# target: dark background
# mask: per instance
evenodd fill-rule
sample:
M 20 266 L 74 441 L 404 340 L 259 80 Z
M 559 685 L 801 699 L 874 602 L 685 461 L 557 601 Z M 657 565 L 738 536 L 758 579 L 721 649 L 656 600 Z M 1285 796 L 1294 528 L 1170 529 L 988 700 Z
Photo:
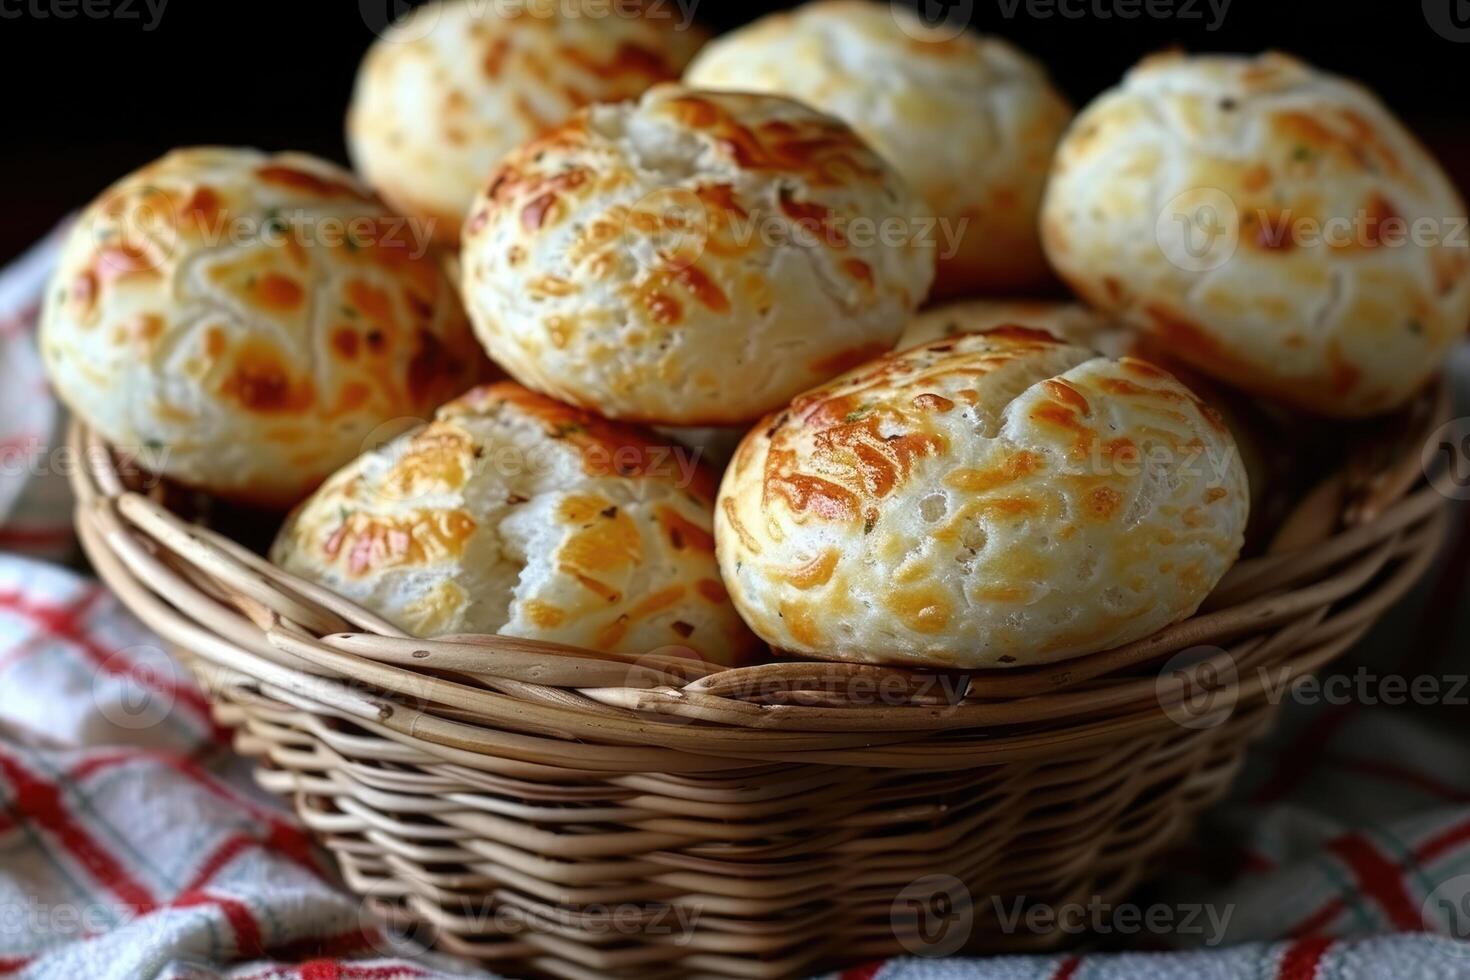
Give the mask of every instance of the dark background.
M 381 21 L 395 0 L 169 0 L 153 31 L 143 30 L 151 18 L 141 0 L 0 0 L 0 89 L 4 95 L 4 149 L 0 159 L 0 263 L 18 253 L 67 211 L 86 202 L 111 180 L 177 145 L 217 143 L 306 150 L 345 162 L 341 124 L 358 59 L 373 38 L 369 20 Z M 1232 0 L 1217 30 L 1207 0 L 1146 0 L 1174 6 L 1175 17 L 1126 19 L 1098 15 L 1116 9 L 1116 0 L 1060 0 L 1071 15 L 1034 16 L 1052 8 L 1043 0 L 973 0 L 973 24 L 1009 38 L 1043 60 L 1063 89 L 1079 104 L 1112 83 L 1145 52 L 1176 44 L 1191 50 L 1257 51 L 1269 46 L 1296 53 L 1325 68 L 1358 77 L 1380 93 L 1440 155 L 1462 188 L 1470 186 L 1470 113 L 1464 106 L 1470 69 L 1470 42 L 1452 42 L 1431 26 L 1431 17 L 1446 23 L 1452 8 L 1470 25 L 1468 0 Z M 787 4 L 765 0 L 697 0 L 698 20 L 724 30 Z M 82 2 L 111 7 L 115 16 L 89 18 L 80 12 Z M 57 17 L 57 4 L 75 4 L 75 17 Z

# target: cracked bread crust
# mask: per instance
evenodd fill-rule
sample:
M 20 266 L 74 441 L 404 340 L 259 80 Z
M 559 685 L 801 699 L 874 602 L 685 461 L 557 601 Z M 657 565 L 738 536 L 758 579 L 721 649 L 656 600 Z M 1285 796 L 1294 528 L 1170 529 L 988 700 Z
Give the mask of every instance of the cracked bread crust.
M 750 656 L 756 644 L 730 603 L 715 562 L 712 529 L 713 476 L 654 435 L 574 409 L 508 382 L 475 389 L 439 410 L 434 422 L 354 461 L 334 476 L 287 521 L 271 551 L 274 563 L 371 609 L 415 635 L 500 634 L 558 642 L 611 652 L 641 654 L 672 645 L 691 648 L 710 661 L 730 665 Z
M 1140 360 L 1103 358 L 1036 330 L 1014 327 L 934 342 L 878 360 L 801 397 L 750 432 L 724 477 L 715 520 L 720 565 L 735 604 L 755 632 L 778 649 L 824 658 L 965 669 L 1043 664 L 1106 649 L 1143 637 L 1192 614 L 1239 554 L 1248 510 L 1248 482 L 1228 431 L 1216 415 L 1167 373 Z
M 1111 358 L 1133 357 L 1165 369 L 1222 416 L 1235 440 L 1249 478 L 1252 508 L 1264 501 L 1272 473 L 1269 428 L 1263 421 L 1252 396 L 1227 388 L 1174 357 L 1170 356 L 1153 336 L 1118 322 L 1115 318 L 1081 304 L 1031 300 L 969 300 L 926 309 L 914 317 L 897 347 L 901 350 L 955 336 L 1017 326 L 1044 331 L 1069 344 L 1084 347 Z
M 66 240 L 41 317 L 40 340 L 50 379 L 63 402 L 123 452 L 144 453 L 165 475 L 191 486 L 249 503 L 283 508 L 297 502 L 333 470 L 354 457 L 377 427 L 403 417 L 427 418 L 434 407 L 476 381 L 486 367 L 454 290 L 430 249 L 349 174 L 334 165 L 306 156 L 227 148 L 177 150 L 117 182 L 84 210 Z
M 1171 354 L 1213 376 L 1296 408 L 1327 416 L 1358 417 L 1390 411 L 1407 401 L 1437 369 L 1470 322 L 1470 242 L 1465 235 L 1465 204 L 1436 163 L 1371 92 L 1283 55 L 1189 57 L 1171 53 L 1147 59 L 1082 112 L 1059 147 L 1043 209 L 1042 230 L 1048 255 L 1058 272 L 1090 303 L 1156 335 Z M 1428 222 L 1430 243 L 1415 244 L 1412 229 Z
M 866 0 L 820 0 L 766 18 L 716 39 L 699 52 L 684 77 L 685 84 L 702 88 L 767 92 L 792 97 L 849 122 L 962 237 L 953 255 L 941 254 L 935 296 L 940 297 L 990 292 L 1015 294 L 1051 281 L 1036 228 L 1048 163 L 1072 112 L 1038 63 L 1003 40 L 966 31 L 957 36 L 931 27 L 900 5 Z
M 659 87 L 638 102 L 593 107 L 510 157 L 480 197 L 465 228 L 463 290 L 477 334 L 491 354 L 517 381 L 612 418 L 674 426 L 722 426 L 748 422 L 814 385 L 891 348 L 933 282 L 934 249 L 916 238 L 876 235 L 884 223 L 911 231 L 926 209 L 883 161 L 844 124 L 784 98 Z
M 1137 333 L 1121 326 L 1112 318 L 1080 304 L 1034 300 L 964 300 L 925 309 L 912 319 L 896 348 L 900 350 L 963 334 L 985 332 L 1006 326 L 1022 326 L 1046 331 L 1060 340 L 1113 357 L 1134 353 Z

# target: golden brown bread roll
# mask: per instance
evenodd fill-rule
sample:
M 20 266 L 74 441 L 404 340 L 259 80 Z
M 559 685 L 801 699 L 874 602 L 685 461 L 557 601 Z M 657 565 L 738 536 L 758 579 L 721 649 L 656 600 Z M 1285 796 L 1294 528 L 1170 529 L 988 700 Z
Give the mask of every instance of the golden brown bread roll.
M 729 602 L 716 566 L 712 533 L 713 478 L 690 454 L 635 428 L 613 424 L 507 382 L 476 389 L 442 408 L 433 423 L 357 459 L 334 476 L 292 516 L 277 538 L 271 557 L 280 566 L 372 609 L 417 636 L 500 633 L 636 655 L 669 646 L 687 646 L 713 662 L 733 663 L 752 653 L 755 643 Z
M 952 297 L 982 292 L 1015 293 L 1051 281 L 1037 232 L 1037 218 L 1050 157 L 1072 111 L 1037 62 L 999 38 L 929 26 L 900 4 L 867 0 L 819 0 L 765 18 L 714 40 L 699 53 L 684 76 L 685 84 L 702 88 L 768 92 L 795 98 L 847 121 L 890 161 L 931 207 L 941 248 L 935 296 Z
M 1356 85 L 1282 55 L 1190 57 L 1172 54 L 1148 58 L 1082 112 L 1058 150 L 1043 209 L 1043 236 L 1049 257 L 1060 274 L 1090 303 L 1156 335 L 1167 352 L 1206 373 L 1293 407 L 1329 417 L 1362 417 L 1403 405 L 1435 372 L 1470 322 L 1470 243 L 1465 234 L 1465 204 L 1438 165 L 1375 96 Z
M 68 236 L 41 319 L 41 345 L 51 379 L 62 400 L 105 439 L 185 484 L 249 503 L 281 507 L 297 502 L 334 469 L 356 456 L 379 426 L 406 417 L 419 419 L 475 381 L 485 366 L 452 286 L 429 246 L 344 170 L 311 157 L 224 148 L 178 150 L 116 183 L 85 210 Z
M 755 632 L 778 649 L 824 658 L 958 668 L 1037 665 L 1122 645 L 1191 615 L 1238 556 L 1248 512 L 1248 484 L 1229 432 L 1217 416 L 1167 373 L 1143 361 L 1109 359 L 1022 327 L 938 341 L 884 357 L 799 398 L 750 432 L 723 478 L 715 526 L 720 564 L 736 606 Z
M 708 35 L 669 5 L 643 12 L 626 2 L 611 6 L 602 0 L 517 0 L 513 4 L 483 0 L 453 0 L 426 4 L 389 29 L 369 50 L 360 68 L 347 121 L 349 143 L 356 169 L 399 211 L 429 224 L 440 241 L 457 247 L 461 225 L 479 188 L 508 152 L 557 124 L 588 103 L 634 98 L 655 83 L 674 80 Z
M 914 234 L 924 207 L 895 173 L 847 125 L 789 100 L 770 96 L 700 92 L 660 85 L 637 103 L 595 106 L 511 156 L 483 192 L 465 229 L 462 288 L 476 332 L 494 359 L 523 384 L 610 417 L 670 426 L 720 426 L 749 422 L 806 389 L 892 347 L 933 281 L 934 249 Z

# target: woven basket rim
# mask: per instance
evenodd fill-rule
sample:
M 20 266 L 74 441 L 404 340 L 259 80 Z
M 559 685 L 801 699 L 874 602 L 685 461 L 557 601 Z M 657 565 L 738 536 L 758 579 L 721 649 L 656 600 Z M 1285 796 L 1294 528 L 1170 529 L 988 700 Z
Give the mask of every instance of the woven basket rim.
M 1445 498 L 1423 482 L 1418 446 L 1448 410 L 1444 386 L 1422 400 L 1394 446 L 1360 446 L 1340 469 L 1305 497 L 1276 539 L 1289 545 L 1236 564 L 1198 615 L 1118 649 L 1040 667 L 965 672 L 820 661 L 779 662 L 727 669 L 657 653 L 634 658 L 500 635 L 415 638 L 341 596 L 284 572 L 216 531 L 181 520 L 158 500 L 128 488 L 111 449 L 92 431 L 74 421 L 70 435 L 79 536 L 100 575 L 136 615 L 188 658 L 200 677 L 237 697 L 252 689 L 320 717 L 323 738 L 359 730 L 396 741 L 431 760 L 543 779 L 581 772 L 711 773 L 773 763 L 942 770 L 1031 758 L 1095 755 L 1102 742 L 1123 742 L 1179 724 L 1179 707 L 1205 690 L 1223 706 L 1219 720 L 1207 713 L 1190 723 L 1209 726 L 1341 654 L 1423 573 L 1444 533 Z

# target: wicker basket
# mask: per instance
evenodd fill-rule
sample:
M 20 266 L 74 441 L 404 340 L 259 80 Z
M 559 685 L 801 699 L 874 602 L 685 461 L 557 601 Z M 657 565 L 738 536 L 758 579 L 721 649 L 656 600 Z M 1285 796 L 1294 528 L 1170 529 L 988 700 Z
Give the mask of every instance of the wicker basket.
M 1419 449 L 1443 405 L 1428 396 L 1383 439 L 1361 441 L 1343 467 L 1303 499 L 1265 554 L 1238 564 L 1199 615 L 1131 646 L 1045 668 L 963 676 L 855 665 L 786 663 L 719 671 L 679 657 L 651 655 L 637 661 L 492 635 L 420 641 L 320 588 L 285 575 L 236 542 L 172 514 L 161 495 L 132 492 L 107 447 L 76 428 L 78 531 L 98 571 L 130 608 L 188 660 L 265 787 L 284 796 L 337 859 L 348 885 L 429 935 L 438 946 L 502 972 L 570 977 L 639 976 L 785 977 L 890 954 L 1049 948 L 1062 934 L 1005 932 L 994 897 L 1055 905 L 1119 900 L 1227 789 L 1248 744 L 1271 723 L 1278 684 L 1321 667 L 1350 647 L 1425 570 L 1444 532 L 1444 498 L 1422 483 Z

